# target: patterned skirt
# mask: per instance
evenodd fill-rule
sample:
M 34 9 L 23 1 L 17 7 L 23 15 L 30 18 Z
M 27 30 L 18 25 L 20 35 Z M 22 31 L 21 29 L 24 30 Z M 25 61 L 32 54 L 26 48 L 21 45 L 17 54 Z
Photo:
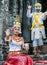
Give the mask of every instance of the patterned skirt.
M 33 65 L 33 61 L 31 57 L 30 56 L 26 54 L 21 54 L 23 53 L 18 51 L 16 52 L 10 52 L 8 55 L 7 61 L 4 62 L 4 65 Z

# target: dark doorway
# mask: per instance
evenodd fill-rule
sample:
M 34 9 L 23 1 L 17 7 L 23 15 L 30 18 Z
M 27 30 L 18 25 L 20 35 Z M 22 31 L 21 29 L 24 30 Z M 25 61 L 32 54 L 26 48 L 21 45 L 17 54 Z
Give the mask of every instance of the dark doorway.
M 31 41 L 30 38 L 30 29 L 29 31 L 30 24 L 30 20 L 31 19 L 27 18 L 26 13 L 27 15 L 27 7 L 30 2 L 31 5 L 31 0 L 23 0 L 23 12 L 22 16 L 23 14 L 22 19 L 22 34 L 26 43 L 27 41 L 29 43 Z
M 29 18 L 28 19 L 26 15 L 27 13 L 27 6 L 32 4 L 32 0 L 23 0 L 23 12 L 22 16 L 23 14 L 22 19 L 22 34 L 24 38 L 25 43 L 30 43 L 31 45 L 31 31 L 29 29 L 31 25 L 31 22 Z M 30 44 L 29 54 L 32 54 L 32 49 Z

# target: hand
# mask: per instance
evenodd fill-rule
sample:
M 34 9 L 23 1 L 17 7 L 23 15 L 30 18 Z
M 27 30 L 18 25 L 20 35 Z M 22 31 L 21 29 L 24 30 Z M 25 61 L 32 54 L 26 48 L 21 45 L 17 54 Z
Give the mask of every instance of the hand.
M 47 11 L 46 9 L 45 15 L 47 16 Z
M 10 35 L 10 30 L 8 28 L 5 32 L 7 37 L 8 36 Z
M 32 6 L 30 5 L 29 4 L 28 9 L 31 10 Z

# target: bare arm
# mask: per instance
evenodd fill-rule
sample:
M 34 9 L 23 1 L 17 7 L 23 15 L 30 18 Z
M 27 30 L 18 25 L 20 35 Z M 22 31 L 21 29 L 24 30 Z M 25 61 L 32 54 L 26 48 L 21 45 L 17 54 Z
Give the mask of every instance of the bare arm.
M 27 17 L 31 18 L 33 15 L 31 12 L 31 6 L 29 4 L 27 12 Z
M 5 43 L 8 45 L 9 44 L 11 40 L 11 36 L 8 37 L 10 38 L 5 37 Z
M 25 46 L 23 36 L 22 39 L 22 49 L 25 49 Z
M 47 11 L 43 13 L 42 18 L 44 20 L 46 20 L 47 15 Z
M 10 42 L 11 40 L 11 35 L 7 40 L 7 37 L 5 37 L 5 41 L 6 41 Z

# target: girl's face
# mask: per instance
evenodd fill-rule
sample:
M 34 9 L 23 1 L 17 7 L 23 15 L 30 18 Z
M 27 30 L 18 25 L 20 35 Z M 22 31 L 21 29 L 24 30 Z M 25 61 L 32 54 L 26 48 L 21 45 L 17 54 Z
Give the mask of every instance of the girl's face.
M 19 30 L 17 29 L 15 29 L 14 32 L 14 34 L 18 35 L 19 34 Z

